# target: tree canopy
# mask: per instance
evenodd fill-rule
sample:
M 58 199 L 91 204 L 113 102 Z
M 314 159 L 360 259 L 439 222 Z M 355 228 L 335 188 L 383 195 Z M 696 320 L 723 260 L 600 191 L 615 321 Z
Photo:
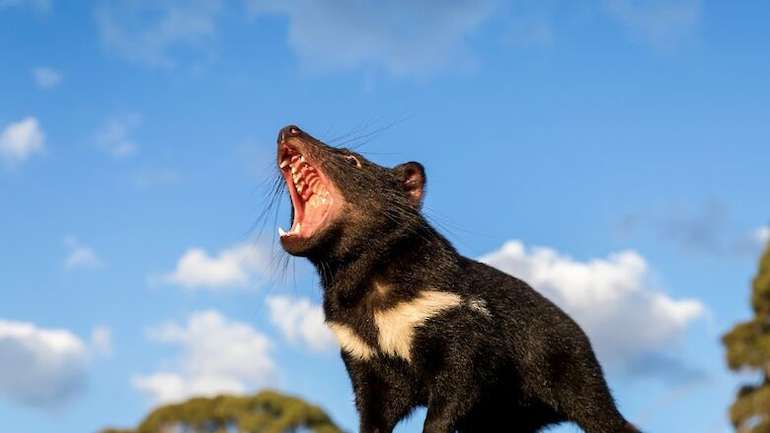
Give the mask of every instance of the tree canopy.
M 730 409 L 730 418 L 737 431 L 744 433 L 770 433 L 770 245 L 768 245 L 761 259 L 758 273 L 753 280 L 751 302 L 754 316 L 751 320 L 737 324 L 733 329 L 723 336 L 723 342 L 726 348 L 726 357 L 729 368 L 733 370 L 756 370 L 761 376 L 759 383 L 743 385 Z
M 223 395 L 211 398 L 197 397 L 181 403 L 162 406 L 152 411 L 139 425 L 136 429 L 105 429 L 100 433 L 292 433 L 302 431 L 318 433 L 343 433 L 323 410 L 298 398 L 267 390 L 252 396 L 243 396 Z

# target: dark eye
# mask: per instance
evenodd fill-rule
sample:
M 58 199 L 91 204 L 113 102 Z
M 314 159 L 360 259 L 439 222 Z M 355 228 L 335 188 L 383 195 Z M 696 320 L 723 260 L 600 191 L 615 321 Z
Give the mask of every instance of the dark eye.
M 361 168 L 361 164 L 357 157 L 356 157 L 352 155 L 347 155 L 343 157 L 345 158 L 345 160 L 352 165 L 358 167 L 356 168 Z

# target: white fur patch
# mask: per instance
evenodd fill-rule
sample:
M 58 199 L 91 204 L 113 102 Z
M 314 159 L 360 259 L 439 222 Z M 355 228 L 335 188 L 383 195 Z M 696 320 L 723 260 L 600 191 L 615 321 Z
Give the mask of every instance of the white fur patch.
M 349 326 L 342 324 L 330 322 L 327 322 L 327 325 L 335 335 L 341 348 L 351 356 L 360 360 L 367 360 L 374 356 L 375 350 L 359 337 Z
M 379 332 L 379 345 L 382 352 L 389 355 L 398 356 L 411 362 L 411 347 L 415 329 L 424 324 L 424 322 L 445 310 L 452 308 L 462 303 L 462 298 L 458 295 L 451 293 L 439 291 L 424 291 L 414 299 L 400 303 L 389 309 L 375 312 L 373 316 Z
M 487 317 L 491 317 L 491 313 L 487 307 L 486 301 L 482 299 L 471 299 L 466 302 L 469 308 L 478 312 Z

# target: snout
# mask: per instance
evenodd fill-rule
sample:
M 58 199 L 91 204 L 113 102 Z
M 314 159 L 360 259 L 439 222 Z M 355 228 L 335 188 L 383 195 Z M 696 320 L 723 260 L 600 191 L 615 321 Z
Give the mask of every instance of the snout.
M 300 128 L 295 125 L 288 125 L 280 130 L 278 136 L 277 140 L 277 144 L 282 144 L 290 138 L 297 137 L 301 137 L 304 133 Z

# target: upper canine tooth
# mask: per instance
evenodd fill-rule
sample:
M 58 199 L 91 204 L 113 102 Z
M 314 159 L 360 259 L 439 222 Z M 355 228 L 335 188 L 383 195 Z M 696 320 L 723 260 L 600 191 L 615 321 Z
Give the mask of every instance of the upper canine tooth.
M 280 162 L 279 167 L 282 169 L 289 165 L 289 161 L 285 159 Z
M 300 157 L 300 161 L 304 163 L 306 162 L 304 155 L 301 155 Z

